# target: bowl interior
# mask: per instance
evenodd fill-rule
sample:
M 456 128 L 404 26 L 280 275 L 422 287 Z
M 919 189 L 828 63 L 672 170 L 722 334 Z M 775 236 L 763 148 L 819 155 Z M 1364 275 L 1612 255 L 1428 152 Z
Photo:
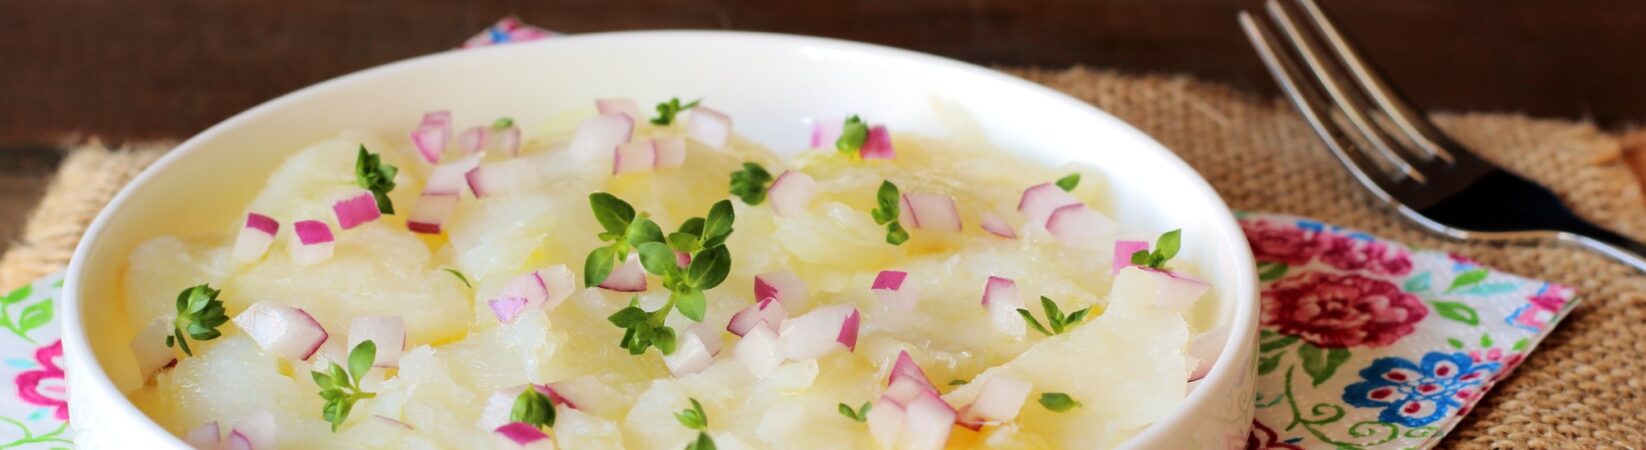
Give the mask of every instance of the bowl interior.
M 158 235 L 224 230 L 281 160 L 298 149 L 347 129 L 370 129 L 401 146 L 424 110 L 449 109 L 459 118 L 510 116 L 529 124 L 570 112 L 593 112 L 591 98 L 626 95 L 641 100 L 699 96 L 736 120 L 735 131 L 780 153 L 800 152 L 809 138 L 809 117 L 836 118 L 855 113 L 903 131 L 937 135 L 970 135 L 1044 163 L 1081 162 L 1096 168 L 1110 188 L 1106 208 L 1126 229 L 1156 231 L 1184 228 L 1183 257 L 1197 261 L 1217 290 L 1195 320 L 1199 325 L 1232 321 L 1236 337 L 1253 333 L 1253 278 L 1249 253 L 1227 207 L 1198 175 L 1156 142 L 1126 124 L 1083 103 L 1031 83 L 966 64 L 907 51 L 814 38 L 723 32 L 643 32 L 586 35 L 486 49 L 431 55 L 350 75 L 299 91 L 240 114 L 185 143 L 127 187 L 95 222 L 76 254 L 67 282 L 71 308 L 65 323 L 69 346 L 88 345 L 92 357 L 74 368 L 90 380 L 76 395 L 112 396 L 139 383 L 127 345 L 134 332 L 124 325 L 120 287 L 127 254 L 139 242 Z

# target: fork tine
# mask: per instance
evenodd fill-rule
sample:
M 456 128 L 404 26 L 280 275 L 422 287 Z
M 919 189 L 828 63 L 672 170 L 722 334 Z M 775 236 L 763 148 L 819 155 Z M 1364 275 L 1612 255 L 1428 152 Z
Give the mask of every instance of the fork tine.
M 1237 18 L 1249 40 L 1268 70 L 1302 116 L 1330 150 L 1361 184 L 1382 201 L 1389 203 L 1397 203 L 1385 187 L 1393 183 L 1379 166 L 1370 161 L 1364 153 L 1350 147 L 1357 145 L 1346 136 L 1340 126 L 1326 114 L 1329 110 L 1317 89 L 1300 82 L 1308 79 L 1287 54 L 1278 49 L 1279 41 L 1269 29 L 1247 12 L 1238 13 Z
M 1427 178 L 1409 162 L 1407 156 L 1397 152 L 1396 147 L 1391 145 L 1382 130 L 1366 115 L 1367 108 L 1347 91 L 1339 74 L 1324 61 L 1312 38 L 1304 33 L 1278 0 L 1266 0 L 1265 7 L 1272 19 L 1330 97 L 1353 127 L 1357 129 L 1373 150 L 1402 176 L 1418 183 L 1425 183 Z
M 1422 116 L 1418 114 L 1397 96 L 1392 95 L 1392 91 L 1384 81 L 1368 67 L 1357 51 L 1353 49 L 1314 0 L 1295 0 L 1305 12 L 1305 16 L 1335 53 L 1338 59 L 1359 84 L 1363 90 L 1407 137 L 1416 146 L 1426 153 L 1450 164 L 1455 161 L 1453 155 L 1442 146 L 1436 143 L 1443 135 Z

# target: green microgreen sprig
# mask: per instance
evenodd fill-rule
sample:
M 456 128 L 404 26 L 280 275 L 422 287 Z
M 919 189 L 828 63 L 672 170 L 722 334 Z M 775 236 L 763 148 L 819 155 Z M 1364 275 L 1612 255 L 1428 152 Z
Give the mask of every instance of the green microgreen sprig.
M 758 164 L 751 162 L 744 162 L 742 171 L 732 172 L 730 182 L 730 193 L 740 198 L 746 205 L 758 205 L 765 200 L 768 188 L 773 181 L 771 174 Z
M 690 398 L 691 407 L 674 414 L 681 424 L 689 429 L 699 431 L 698 437 L 686 446 L 684 450 L 715 450 L 716 446 L 707 433 L 708 425 L 708 418 L 699 401 L 694 398 Z
M 872 406 L 870 402 L 865 401 L 859 408 L 855 409 L 844 403 L 839 403 L 837 408 L 839 413 L 847 418 L 857 422 L 866 422 L 868 413 Z
M 1061 334 L 1077 325 L 1081 324 L 1090 311 L 1090 307 L 1076 311 L 1065 316 L 1057 304 L 1048 297 L 1041 296 L 1041 304 L 1049 326 L 1044 326 L 1033 316 L 1029 310 L 1022 308 L 1016 310 L 1030 327 L 1047 336 Z
M 1157 240 L 1154 250 L 1140 250 L 1131 254 L 1131 262 L 1136 265 L 1159 269 L 1164 269 L 1167 261 L 1176 256 L 1180 248 L 1181 230 L 1177 229 L 1162 234 Z
M 909 233 L 900 225 L 899 218 L 901 210 L 901 195 L 897 186 L 886 179 L 881 185 L 876 196 L 877 207 L 870 213 L 877 224 L 886 226 L 887 231 L 886 242 L 893 245 L 900 245 L 909 239 Z
M 335 362 L 330 363 L 329 371 L 311 371 L 311 376 L 320 389 L 319 394 L 325 401 L 323 409 L 323 418 L 331 423 L 331 428 L 334 433 L 347 418 L 356 402 L 366 399 L 374 398 L 376 394 L 364 391 L 359 384 L 366 373 L 370 370 L 376 355 L 376 347 L 374 341 L 366 340 L 356 345 L 350 352 L 347 360 L 348 368 L 346 369 Z
M 535 386 L 528 385 L 524 391 L 517 397 L 511 409 L 510 416 L 510 421 L 530 424 L 540 428 L 547 427 L 553 427 L 556 417 L 556 410 L 550 398 L 539 392 Z
M 1042 393 L 1038 400 L 1041 405 L 1047 409 L 1054 412 L 1066 412 L 1072 409 L 1082 406 L 1080 402 L 1074 399 L 1066 393 L 1054 392 Z
M 694 100 L 688 103 L 682 104 L 678 98 L 672 98 L 668 101 L 656 104 L 656 109 L 659 116 L 650 120 L 653 124 L 666 126 L 674 122 L 678 114 L 696 106 L 700 103 L 701 99 Z
M 216 329 L 229 320 L 222 301 L 218 299 L 220 291 L 212 288 L 207 283 L 181 290 L 176 300 L 177 315 L 173 322 L 174 328 L 173 333 L 167 336 L 165 342 L 168 347 L 178 346 L 186 355 L 193 356 L 185 336 L 201 341 L 216 339 L 222 333 Z
M 355 167 L 356 183 L 359 186 L 372 192 L 381 214 L 394 214 L 395 212 L 392 202 L 388 195 L 396 186 L 394 179 L 399 171 L 395 166 L 381 162 L 380 155 L 368 152 L 364 145 L 360 145 Z
M 1077 187 L 1081 179 L 1081 175 L 1078 173 L 1072 173 L 1055 181 L 1055 185 L 1067 192 L 1072 191 Z
M 691 320 L 702 322 L 708 303 L 703 292 L 721 284 L 729 274 L 731 255 L 724 242 L 732 234 L 735 215 L 730 200 L 721 200 L 713 205 L 706 217 L 696 217 L 685 220 L 678 230 L 664 237 L 659 227 L 643 215 L 637 216 L 627 203 L 608 194 L 596 193 L 590 197 L 596 217 L 608 230 L 600 236 L 616 242 L 592 252 L 585 267 L 586 283 L 593 286 L 610 273 L 614 253 L 625 255 L 630 247 L 637 251 L 643 268 L 648 272 L 662 278 L 662 285 L 672 292 L 664 306 L 648 312 L 639 306 L 637 297 L 626 307 L 607 317 L 612 324 L 627 330 L 619 345 L 637 355 L 655 346 L 665 355 L 673 354 L 676 332 L 663 323 L 672 309 Z M 676 251 L 690 256 L 690 263 L 681 267 Z M 620 238 L 613 230 L 625 230 Z M 589 276 L 598 275 L 599 281 Z
M 858 152 L 866 142 L 868 136 L 869 128 L 866 122 L 860 119 L 858 115 L 854 115 L 849 117 L 844 121 L 840 135 L 835 144 L 837 150 L 841 152 Z

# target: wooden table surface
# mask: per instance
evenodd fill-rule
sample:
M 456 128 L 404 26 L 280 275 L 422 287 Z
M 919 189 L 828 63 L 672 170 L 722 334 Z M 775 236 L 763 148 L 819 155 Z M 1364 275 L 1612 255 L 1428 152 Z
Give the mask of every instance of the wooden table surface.
M 0 248 L 14 237 L 23 212 L 30 207 L 58 154 L 51 149 L 68 136 L 101 136 L 107 141 L 184 138 L 237 112 L 303 86 L 374 65 L 446 49 L 503 16 L 514 14 L 531 23 L 566 33 L 667 28 L 734 29 L 820 35 L 903 47 L 990 65 L 1064 67 L 1076 64 L 1136 71 L 1184 72 L 1268 94 L 1275 91 L 1233 20 L 1237 10 L 1261 6 L 1254 0 L 549 0 L 526 1 L 369 0 L 0 0 Z M 1646 119 L 1646 4 L 1604 0 L 1389 0 L 1383 1 L 1319 0 L 1363 50 L 1419 106 L 1427 109 L 1520 111 L 1536 115 L 1591 118 L 1611 127 Z

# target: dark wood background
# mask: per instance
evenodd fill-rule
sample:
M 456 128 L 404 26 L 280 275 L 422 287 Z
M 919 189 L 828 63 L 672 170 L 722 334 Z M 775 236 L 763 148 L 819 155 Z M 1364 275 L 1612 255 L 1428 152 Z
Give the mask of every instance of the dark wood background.
M 1183 72 L 1270 94 L 1274 89 L 1233 21 L 1236 11 L 1260 6 L 1256 0 L 573 0 L 524 1 L 372 0 L 0 0 L 0 178 L 0 232 L 8 240 L 59 153 L 52 149 L 67 136 L 101 136 L 107 141 L 184 138 L 243 109 L 300 87 L 367 67 L 448 48 L 509 13 L 552 30 L 574 32 L 667 28 L 738 29 L 828 36 L 904 47 L 991 65 L 1064 67 L 1077 64 L 1137 71 Z M 1421 107 L 1432 109 L 1520 111 L 1543 116 L 1591 118 L 1611 127 L 1646 119 L 1646 3 L 1617 0 L 1319 0 L 1371 59 Z

